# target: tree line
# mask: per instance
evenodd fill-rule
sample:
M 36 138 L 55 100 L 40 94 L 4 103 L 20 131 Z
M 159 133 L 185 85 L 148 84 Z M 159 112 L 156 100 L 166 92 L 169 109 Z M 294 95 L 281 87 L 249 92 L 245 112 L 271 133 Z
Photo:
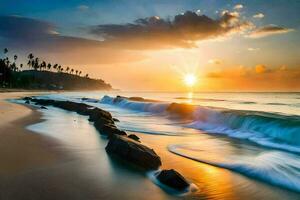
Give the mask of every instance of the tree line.
M 27 57 L 28 61 L 27 64 L 28 70 L 23 69 L 25 68 L 23 63 L 17 64 L 18 55 L 13 55 L 13 60 L 10 60 L 8 56 L 8 52 L 9 52 L 7 48 L 4 48 L 3 52 L 4 56 L 4 58 L 0 58 L 0 87 L 12 87 L 14 82 L 18 80 L 16 74 L 26 71 L 47 71 L 56 73 L 60 73 L 73 74 L 71 75 L 82 77 L 89 78 L 89 74 L 82 75 L 82 71 L 66 66 L 64 67 L 58 64 L 53 64 L 40 59 L 41 58 L 35 57 L 31 52 Z

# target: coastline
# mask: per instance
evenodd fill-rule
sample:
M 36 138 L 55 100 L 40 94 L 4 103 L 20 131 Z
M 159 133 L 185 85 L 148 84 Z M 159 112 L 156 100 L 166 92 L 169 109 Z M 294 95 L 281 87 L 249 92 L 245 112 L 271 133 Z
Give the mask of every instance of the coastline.
M 264 184 L 228 170 L 190 160 L 176 155 L 170 152 L 166 148 L 169 143 L 186 142 L 196 139 L 193 137 L 174 137 L 144 134 L 140 133 L 132 132 L 140 137 L 142 142 L 150 147 L 155 149 L 162 158 L 164 168 L 176 168 L 181 173 L 198 186 L 199 190 L 189 195 L 180 197 L 169 195 L 156 186 L 147 178 L 122 168 L 116 163 L 109 159 L 108 170 L 113 172 L 113 176 L 117 177 L 118 181 L 107 184 L 108 178 L 103 178 L 108 175 L 101 170 L 102 162 L 90 158 L 94 153 L 101 161 L 105 162 L 107 158 L 104 148 L 81 150 L 77 148 L 70 149 L 66 148 L 55 148 L 64 146 L 51 138 L 25 129 L 27 125 L 42 122 L 41 118 L 41 113 L 34 109 L 22 105 L 9 103 L 2 99 L 21 97 L 32 94 L 31 92 L 25 94 L 21 93 L 15 94 L 11 93 L 4 98 L 1 95 L 1 119 L 5 120 L 0 123 L 0 130 L 1 134 L 5 134 L 8 139 L 2 140 L 2 143 L 7 143 L 3 151 L 5 155 L 0 154 L 1 161 L 6 159 L 4 156 L 16 158 L 9 162 L 13 166 L 18 166 L 12 171 L 10 167 L 0 168 L 1 186 L 1 199 L 36 199 L 119 199 L 124 196 L 133 198 L 138 196 L 129 193 L 140 193 L 139 197 L 143 196 L 147 199 L 152 199 L 144 194 L 143 190 L 151 188 L 149 191 L 153 193 L 152 197 L 156 195 L 157 199 L 208 199 L 262 199 L 268 197 L 271 199 L 278 197 L 283 198 L 287 191 L 274 186 Z M 76 137 L 74 130 L 80 131 L 73 119 L 82 120 L 89 127 L 87 119 L 74 113 L 74 116 L 66 113 L 66 115 L 73 116 L 67 119 L 74 125 L 71 137 Z M 297 199 L 297 193 L 288 193 L 290 199 Z M 128 185 L 121 188 L 113 194 L 113 191 L 120 186 L 120 182 Z M 13 131 L 13 135 L 3 132 L 4 128 Z M 97 134 L 95 139 L 99 139 L 98 142 L 107 144 Z M 24 160 L 18 160 L 23 154 L 29 156 Z M 13 149 L 17 152 L 4 152 L 8 149 Z M 121 178 L 125 177 L 129 179 L 119 179 L 119 173 Z M 239 187 L 240 183 L 247 187 Z M 128 192 L 128 188 L 133 189 Z M 2 109 L 5 105 L 6 110 Z M 57 124 L 52 123 L 53 127 Z M 48 123 L 46 120 L 42 123 Z M 11 148 L 16 146 L 19 148 Z M 20 166 L 18 162 L 22 163 Z
M 47 139 L 28 130 L 25 127 L 31 124 L 41 122 L 41 113 L 31 107 L 8 102 L 6 99 L 18 98 L 24 96 L 36 93 L 30 92 L 10 92 L 8 93 L 1 93 L 0 102 L 0 106 L 1 110 L 0 115 L 0 133 L 1 137 L 0 146 L 0 159 L 5 161 L 0 166 L 0 176 L 10 175 L 14 175 L 33 168 L 48 165 L 52 163 L 57 159 L 55 153 L 46 147 L 50 145 L 52 141 Z

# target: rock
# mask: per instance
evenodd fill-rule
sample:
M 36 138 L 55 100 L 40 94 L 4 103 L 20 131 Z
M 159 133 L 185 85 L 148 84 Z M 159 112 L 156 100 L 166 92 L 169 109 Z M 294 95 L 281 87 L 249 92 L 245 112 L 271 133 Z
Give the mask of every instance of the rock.
M 119 158 L 133 164 L 142 168 L 143 169 L 148 170 L 152 170 L 156 169 L 161 165 L 161 161 L 159 156 L 154 152 L 154 150 L 147 147 L 131 139 L 127 138 L 123 136 L 113 135 L 110 139 L 106 147 L 106 150 L 108 154 L 116 155 Z
M 113 124 L 113 119 L 110 113 L 101 109 L 97 108 L 96 108 L 89 110 L 89 114 L 88 112 L 89 117 L 89 121 L 95 122 L 97 120 L 101 118 L 104 119 L 111 121 Z
M 125 131 L 120 130 L 113 124 L 108 123 L 104 123 L 100 120 L 99 120 L 94 123 L 95 128 L 98 130 L 100 134 L 105 135 L 111 137 L 109 136 L 116 135 L 127 135 Z
M 43 106 L 39 107 L 42 109 L 49 109 L 47 107 Z
M 163 170 L 158 174 L 157 179 L 162 183 L 168 186 L 177 190 L 183 190 L 187 188 L 190 184 L 189 183 L 183 176 L 173 169 L 169 169 L 171 170 Z
M 116 118 L 113 118 L 113 121 L 118 122 L 119 122 L 121 121 Z
M 25 101 L 26 104 L 30 104 L 30 101 L 28 100 Z
M 134 134 L 130 134 L 129 136 L 128 134 L 128 138 L 130 138 L 134 140 L 140 142 L 139 139 L 140 141 L 140 138 Z
M 32 98 L 30 97 L 24 97 L 23 100 L 28 101 L 32 100 Z

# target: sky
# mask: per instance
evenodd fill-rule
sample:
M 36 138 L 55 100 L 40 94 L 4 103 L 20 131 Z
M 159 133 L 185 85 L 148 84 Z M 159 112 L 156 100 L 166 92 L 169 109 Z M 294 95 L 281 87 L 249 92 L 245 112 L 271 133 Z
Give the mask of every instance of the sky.
M 30 53 L 49 62 L 53 62 L 89 73 L 90 77 L 103 79 L 115 88 L 126 90 L 155 91 L 269 91 L 300 91 L 300 0 L 245 0 L 241 1 L 209 0 L 70 0 L 0 0 L 0 48 L 9 48 L 9 55 L 19 54 L 19 63 Z M 192 74 L 197 77 L 197 82 L 192 88 L 184 83 L 183 79 L 188 74 Z

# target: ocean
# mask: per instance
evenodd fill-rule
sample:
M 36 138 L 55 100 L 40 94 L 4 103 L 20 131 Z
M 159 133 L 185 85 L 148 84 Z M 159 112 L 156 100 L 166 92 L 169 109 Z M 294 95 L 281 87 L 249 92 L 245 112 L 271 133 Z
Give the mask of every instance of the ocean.
M 186 160 L 220 169 L 228 170 L 233 174 L 243 177 L 247 183 L 237 186 L 246 193 L 248 189 L 252 195 L 247 197 L 255 198 L 255 192 L 259 190 L 268 191 L 259 194 L 270 199 L 276 196 L 291 192 L 294 198 L 300 191 L 300 93 L 177 93 L 155 92 L 126 92 L 115 91 L 111 92 L 66 92 L 40 96 L 46 98 L 83 102 L 107 110 L 116 118 L 121 121 L 116 124 L 119 128 L 128 132 L 138 133 L 146 143 L 160 149 L 163 155 L 171 155 L 180 158 L 182 163 Z M 62 141 L 64 144 L 63 148 L 68 148 L 80 152 L 80 156 L 85 157 L 90 156 L 90 150 L 102 148 L 104 144 L 97 136 L 86 136 L 93 131 L 88 122 L 83 122 L 85 117 L 79 117 L 56 108 L 51 108 L 47 110 L 42 110 L 46 121 L 29 126 L 30 130 L 50 136 Z M 117 98 L 117 95 L 137 98 Z M 97 166 L 104 171 L 109 167 Z M 199 178 L 193 177 L 189 178 L 197 182 Z M 257 185 L 249 190 L 249 185 Z M 271 193 L 277 189 L 281 192 Z M 224 193 L 223 199 L 228 199 Z M 213 195 L 207 197 L 215 199 Z M 71 125 L 75 120 L 76 124 Z M 165 196 L 159 198 L 165 199 Z

